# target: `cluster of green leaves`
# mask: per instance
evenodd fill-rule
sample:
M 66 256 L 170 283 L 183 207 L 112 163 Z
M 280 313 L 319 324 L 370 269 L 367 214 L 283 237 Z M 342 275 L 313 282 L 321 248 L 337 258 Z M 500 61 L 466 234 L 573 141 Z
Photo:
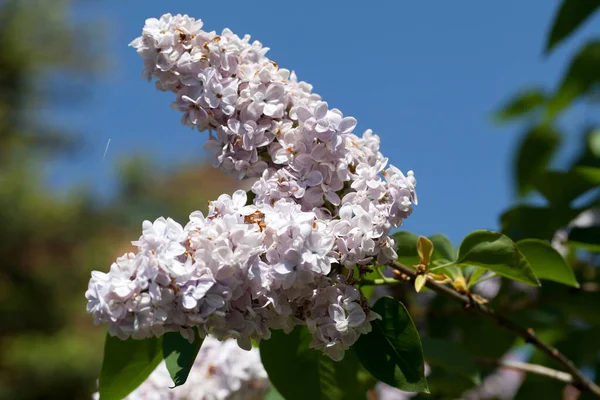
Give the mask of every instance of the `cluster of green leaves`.
M 99 394 L 101 400 L 120 400 L 128 395 L 147 379 L 158 365 L 164 359 L 167 369 L 176 387 L 185 383 L 202 344 L 203 340 L 195 330 L 195 336 L 192 343 L 177 332 L 167 333 L 159 338 L 150 338 L 138 340 L 132 339 L 122 340 L 107 334 L 104 349 L 104 358 L 99 380 Z
M 428 238 L 433 245 L 433 249 L 428 272 L 446 275 L 454 280 L 462 276 L 467 278 L 468 288 L 479 282 L 482 276 L 488 278 L 492 275 L 485 274 L 488 270 L 497 275 L 534 286 L 540 286 L 538 278 L 550 280 L 575 287 L 579 287 L 572 270 L 560 254 L 547 242 L 537 239 L 525 239 L 514 243 L 509 237 L 501 233 L 482 230 L 470 233 L 463 240 L 457 252 L 447 237 L 438 233 Z M 413 233 L 404 231 L 393 234 L 398 244 L 398 261 L 409 266 L 418 264 L 420 260 L 418 249 L 419 236 Z
M 424 373 L 424 363 L 423 352 L 419 335 L 408 312 L 402 303 L 389 297 L 383 297 L 376 302 L 373 308 L 382 318 L 373 323 L 373 330 L 359 339 L 341 362 L 336 362 L 310 347 L 311 336 L 305 326 L 298 326 L 289 334 L 273 330 L 271 339 L 261 342 L 260 349 L 263 364 L 274 387 L 269 397 L 291 399 L 365 399 L 367 392 L 378 380 L 407 391 L 429 392 Z M 202 343 L 198 335 L 192 344 L 177 333 L 168 333 L 162 337 L 139 340 L 123 340 L 107 335 L 104 350 L 104 359 L 99 382 L 99 392 L 101 400 L 115 400 L 124 398 L 143 382 L 163 359 L 176 387 L 185 383 Z
M 509 299 L 513 288 L 511 281 L 523 282 L 541 291 L 539 279 L 546 281 L 543 290 L 564 293 L 564 287 L 574 290 L 580 287 L 573 270 L 561 254 L 545 241 L 537 239 L 525 239 L 515 242 L 504 234 L 487 231 L 475 231 L 465 237 L 457 250 L 446 236 L 437 234 L 426 239 L 410 232 L 399 232 L 394 235 L 398 245 L 398 261 L 408 266 L 423 264 L 423 255 L 419 248 L 418 243 L 426 240 L 432 244 L 428 266 L 424 274 L 445 275 L 453 286 L 458 290 L 474 296 L 475 301 L 486 300 L 476 295 L 477 284 L 493 277 L 504 277 L 504 288 L 492 301 L 493 308 Z M 455 398 L 470 389 L 476 388 L 481 382 L 480 376 L 494 372 L 491 368 L 478 364 L 477 359 L 496 360 L 511 349 L 518 342 L 500 328 L 484 320 L 478 322 L 479 326 L 475 329 L 473 316 L 443 297 L 436 297 L 432 303 L 424 309 L 422 304 L 413 298 L 408 303 L 413 313 L 420 316 L 417 322 L 426 336 L 423 340 L 424 356 L 433 370 L 427 379 L 433 395 L 441 398 Z M 544 321 L 539 321 L 540 310 L 527 308 L 523 314 L 517 313 L 517 321 L 533 326 L 545 325 Z M 563 328 L 552 327 L 562 336 Z M 397 296 L 407 296 L 398 289 Z M 518 294 L 527 296 L 522 290 L 517 290 Z
M 372 388 L 378 380 L 403 390 L 428 393 L 428 388 L 424 373 L 424 361 L 421 340 L 413 322 L 402 302 L 388 297 L 382 297 L 375 304 L 372 309 L 381 316 L 381 320 L 374 321 L 372 331 L 368 334 L 362 335 L 346 354 L 342 361 L 337 362 L 309 347 L 311 337 L 306 327 L 297 327 L 291 334 L 287 335 L 281 331 L 274 332 L 270 340 L 261 342 L 260 349 L 262 361 L 272 383 L 279 393 L 286 399 L 365 399 L 367 391 Z
M 514 180 L 516 193 L 522 197 L 535 193 L 542 196 L 546 200 L 546 205 L 519 204 L 504 213 L 501 218 L 502 231 L 516 240 L 526 238 L 550 239 L 558 229 L 567 226 L 579 213 L 600 205 L 600 195 L 596 190 L 600 185 L 600 131 L 591 119 L 580 134 L 585 139 L 579 154 L 566 168 L 558 170 L 551 165 L 568 134 L 561 123 L 561 117 L 580 102 L 586 102 L 590 108 L 596 104 L 598 85 L 600 81 L 600 42 L 594 37 L 582 45 L 573 57 L 556 90 L 551 92 L 542 88 L 532 88 L 521 91 L 506 103 L 495 115 L 498 122 L 526 121 L 527 126 L 515 155 L 514 166 Z M 597 10 L 600 4 L 598 0 L 581 1 L 575 0 L 565 0 L 558 12 L 547 40 L 546 51 L 547 55 L 571 34 Z M 574 239 L 569 241 L 582 246 L 593 247 L 598 245 L 597 234 L 595 241 L 590 231 L 576 231 Z
M 506 211 L 501 217 L 502 231 L 515 240 L 556 240 L 562 246 L 567 263 L 574 268 L 582 289 L 566 289 L 559 285 L 545 285 L 536 292 L 534 301 L 504 285 L 494 302 L 497 307 L 510 310 L 513 317 L 532 328 L 549 343 L 555 345 L 576 364 L 596 373 L 600 371 L 598 318 L 596 305 L 600 302 L 598 253 L 600 249 L 600 221 L 595 213 L 600 204 L 600 131 L 597 120 L 589 118 L 583 126 L 567 129 L 564 116 L 582 104 L 589 111 L 597 112 L 597 91 L 600 80 L 600 43 L 597 38 L 591 38 L 581 45 L 570 62 L 556 90 L 531 89 L 518 95 L 501 109 L 497 116 L 502 121 L 523 120 L 527 126 L 515 159 L 514 177 L 516 190 L 522 199 L 531 194 L 541 195 L 546 204 L 523 202 Z M 600 5 L 598 0 L 583 1 L 564 0 L 558 12 L 547 40 L 546 53 L 550 53 L 559 44 L 564 41 L 595 13 Z M 539 397 L 549 397 L 563 389 L 563 383 L 546 380 L 542 386 L 539 377 L 528 375 L 517 395 L 517 399 L 530 399 L 533 393 Z M 563 169 L 557 169 L 552 165 L 564 142 L 575 137 L 584 139 L 579 152 Z M 534 351 L 530 359 L 532 363 L 554 366 L 547 355 Z M 588 217 L 587 224 L 573 223 L 574 219 L 585 212 Z
M 305 328 L 297 328 L 289 335 L 276 331 L 270 340 L 261 343 L 261 357 L 271 380 L 278 392 L 286 399 L 315 398 L 320 399 L 364 399 L 367 391 L 377 380 L 406 391 L 429 393 L 429 386 L 424 376 L 424 360 L 428 361 L 434 371 L 441 369 L 452 376 L 446 383 L 454 382 L 461 392 L 480 383 L 480 374 L 473 356 L 466 350 L 444 339 L 426 338 L 422 344 L 417 330 L 405 306 L 398 300 L 384 296 L 376 302 L 372 309 L 383 318 L 373 322 L 373 332 L 360 337 L 356 344 L 348 351 L 343 361 L 338 364 L 309 348 L 310 336 Z M 560 254 L 546 242 L 539 240 L 524 240 L 516 243 L 503 234 L 486 231 L 476 231 L 466 237 L 457 252 L 445 235 L 435 235 L 429 238 L 431 242 L 428 272 L 450 275 L 454 280 L 460 277 L 466 280 L 468 287 L 475 285 L 486 271 L 535 286 L 539 285 L 538 277 L 577 287 L 577 282 L 572 271 Z M 407 265 L 417 265 L 423 262 L 423 247 L 418 235 L 407 232 L 399 232 L 394 235 L 397 242 L 398 260 Z
M 337 363 L 310 347 L 311 336 L 306 327 L 297 327 L 289 335 L 275 330 L 271 339 L 260 344 L 261 358 L 275 389 L 269 397 L 282 396 L 287 399 L 313 398 L 322 399 L 363 399 L 377 380 L 406 391 L 429 392 L 424 373 L 424 359 L 428 360 L 435 373 L 440 369 L 457 376 L 449 380 L 461 391 L 480 383 L 480 373 L 473 356 L 466 350 L 443 339 L 426 338 L 422 344 L 414 324 L 406 308 L 400 301 L 385 296 L 376 302 L 372 309 L 383 318 L 374 322 L 372 332 L 362 336 L 347 353 L 343 361 Z M 429 271 L 466 277 L 467 286 L 471 288 L 486 271 L 491 271 L 498 275 L 533 285 L 539 285 L 537 277 L 576 287 L 577 283 L 571 269 L 553 248 L 541 240 L 524 240 L 516 243 L 500 233 L 485 231 L 476 231 L 466 237 L 457 252 L 444 235 L 430 236 L 432 247 Z M 107 336 L 105 360 L 100 381 L 101 399 L 112 399 L 125 396 L 145 379 L 164 357 L 176 385 L 184 383 L 199 348 L 199 338 L 192 345 L 177 334 L 169 334 L 160 340 L 156 339 L 122 341 Z M 409 265 L 421 262 L 418 248 L 419 236 L 406 232 L 394 234 L 398 243 L 399 260 Z
M 101 52 L 95 52 L 101 36 L 92 17 L 86 27 L 74 25 L 71 20 L 72 0 L 5 0 L 0 2 L 0 256 L 2 263 L 0 270 L 0 360 L 0 399 L 32 399 L 57 397 L 80 398 L 89 394 L 94 385 L 101 354 L 86 350 L 92 347 L 102 336 L 77 322 L 83 312 L 80 301 L 82 292 L 73 293 L 75 285 L 84 284 L 89 277 L 88 271 L 80 266 L 85 247 L 93 243 L 86 256 L 93 258 L 99 248 L 96 235 L 90 234 L 87 223 L 94 224 L 94 211 L 89 198 L 79 195 L 59 197 L 49 192 L 42 177 L 52 156 L 70 154 L 79 142 L 71 130 L 50 118 L 57 103 L 72 100 L 77 104 L 82 100 L 80 89 L 67 94 L 68 84 L 92 75 L 94 66 L 101 64 Z M 89 41 L 92 28 L 96 39 Z M 59 78 L 69 71 L 68 80 Z M 81 237 L 89 238 L 84 244 Z

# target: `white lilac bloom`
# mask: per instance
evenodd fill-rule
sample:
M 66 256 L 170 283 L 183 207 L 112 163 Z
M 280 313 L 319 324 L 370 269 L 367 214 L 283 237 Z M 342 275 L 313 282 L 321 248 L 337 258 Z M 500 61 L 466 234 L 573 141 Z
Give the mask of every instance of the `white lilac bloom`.
M 336 314 L 335 319 L 348 312 L 348 322 L 339 336 L 329 332 L 327 338 L 344 339 L 337 358 L 358 338 L 356 332 L 367 332 L 371 325 L 363 326 L 370 311 L 359 310 L 362 319 L 356 323 L 357 308 L 361 300 L 356 288 L 343 285 L 330 276 L 332 264 L 336 262 L 333 237 L 327 225 L 318 221 L 315 213 L 302 211 L 300 205 L 287 199 L 278 200 L 272 205 L 247 205 L 246 192 L 239 190 L 231 196 L 223 195 L 211 203 L 206 216 L 199 212 L 191 213 L 189 222 L 183 227 L 170 219 L 160 218 L 153 222 L 143 222 L 143 235 L 135 243 L 139 252 L 125 255 L 115 262 L 108 273 L 94 272 L 87 291 L 88 309 L 98 323 L 108 324 L 110 333 L 123 339 L 159 336 L 165 332 L 176 331 L 188 336 L 191 327 L 197 327 L 203 336 L 211 334 L 219 339 L 235 338 L 241 348 L 251 349 L 251 340 L 269 339 L 271 329 L 288 329 L 308 321 L 296 318 L 300 308 L 312 307 L 317 303 L 328 311 L 330 302 L 344 308 L 342 314 Z M 338 295 L 322 294 L 334 290 Z M 348 293 L 352 293 L 347 300 L 342 299 Z
M 342 359 L 346 350 L 357 340 L 360 335 L 371 331 L 371 321 L 381 317 L 370 310 L 362 298 L 358 289 L 345 284 L 343 277 L 338 277 L 338 284 L 317 289 L 314 296 L 315 300 L 310 311 L 310 316 L 307 320 L 307 325 L 313 336 L 311 347 L 322 351 L 333 359 L 337 361 Z
M 369 331 L 376 314 L 370 311 L 357 289 L 347 283 L 341 269 L 378 262 L 383 265 L 396 258 L 395 243 L 389 233 L 408 217 L 417 201 L 413 171 L 404 175 L 379 152 L 380 138 L 368 129 L 361 138 L 354 133 L 357 121 L 321 99 L 307 82 L 298 81 L 296 74 L 282 68 L 265 56 L 268 50 L 248 35 L 241 38 L 226 28 L 220 33 L 202 31 L 202 22 L 186 16 L 166 14 L 159 19 L 148 19 L 140 37 L 130 43 L 144 60 L 143 77 L 156 82 L 157 89 L 175 94 L 172 108 L 182 113 L 181 123 L 209 134 L 204 146 L 213 156 L 213 165 L 239 179 L 254 178 L 251 204 L 243 191 L 221 196 L 210 204 L 207 215 L 194 211 L 185 227 L 165 217 L 142 224 L 143 235 L 134 243 L 138 251 L 119 258 L 106 273 L 93 271 L 86 296 L 89 310 L 97 323 L 107 324 L 111 335 L 124 339 L 157 336 L 176 330 L 187 336 L 195 326 L 203 336 L 210 334 L 220 340 L 234 337 L 241 348 L 251 349 L 251 342 L 270 338 L 272 329 L 292 330 L 295 325 L 307 325 L 313 336 L 312 346 L 339 360 L 360 335 Z
M 277 190 L 265 190 L 284 178 L 284 192 L 291 192 L 286 197 L 302 205 L 304 212 L 317 208 L 326 209 L 331 218 L 337 216 L 329 208 L 341 205 L 346 195 L 356 193 L 374 203 L 379 208 L 388 208 L 391 217 L 373 229 L 386 231 L 400 225 L 409 212 L 411 204 L 416 202 L 414 175 L 405 176 L 391 165 L 393 179 L 384 179 L 387 160 L 379 153 L 379 138 L 369 130 L 361 138 L 355 135 L 356 119 L 346 116 L 313 93 L 311 84 L 298 81 L 296 74 L 280 67 L 266 56 L 268 49 L 247 35 L 241 38 L 226 28 L 220 33 L 202 31 L 202 22 L 186 16 L 166 14 L 159 19 L 149 19 L 140 37 L 130 43 L 145 61 L 144 75 L 155 80 L 160 89 L 174 92 L 176 100 L 172 107 L 183 112 L 182 123 L 212 133 L 205 147 L 213 153 L 214 165 L 241 179 L 248 177 L 265 179 L 264 171 L 274 169 L 268 175 L 273 178 L 279 170 L 285 171 L 271 183 L 263 182 L 256 187 L 257 202 L 268 204 L 282 197 Z M 321 177 L 315 185 L 317 172 Z
M 254 348 L 249 351 L 245 351 L 239 348 L 234 340 L 230 339 L 221 341 L 208 336 L 204 341 L 191 370 L 185 385 L 173 388 L 174 384 L 163 361 L 142 384 L 124 399 L 129 400 L 258 400 L 263 398 L 269 387 L 269 383 L 266 372 L 261 362 L 258 350 Z M 99 399 L 99 394 L 95 393 L 92 398 Z

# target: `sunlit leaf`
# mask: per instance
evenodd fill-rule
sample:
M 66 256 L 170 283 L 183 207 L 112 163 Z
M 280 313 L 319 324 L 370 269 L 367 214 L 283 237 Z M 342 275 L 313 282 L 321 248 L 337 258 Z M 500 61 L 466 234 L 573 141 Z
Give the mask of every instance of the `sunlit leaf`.
M 369 333 L 360 337 L 353 347 L 362 365 L 376 378 L 390 385 L 406 391 L 421 392 L 428 393 L 428 388 L 424 373 L 424 363 L 422 346 L 419 335 L 407 310 L 399 301 L 388 297 L 383 297 L 377 301 L 372 309 L 383 318 L 372 322 L 373 330 Z
M 427 280 L 426 276 L 422 274 L 416 277 L 414 281 L 414 284 L 416 292 L 420 292 L 424 286 Z
M 471 265 L 490 270 L 502 276 L 535 286 L 539 286 L 539 282 L 536 277 L 529 263 L 525 257 L 518 249 L 515 243 L 505 235 L 495 232 L 480 230 L 471 233 L 462 241 L 459 251 L 459 256 L 457 262 L 462 265 Z
M 600 4 L 600 0 L 564 0 L 555 17 L 550 34 L 548 36 L 546 47 L 546 53 L 548 53 L 558 44 L 571 34 L 594 13 Z
M 140 385 L 154 370 L 163 359 L 163 355 L 160 339 L 154 338 L 139 340 L 130 339 L 122 340 L 107 333 L 104 350 L 104 358 L 99 380 L 99 392 L 101 400 L 120 400 L 128 395 Z
M 580 287 L 572 270 L 561 255 L 547 242 L 537 239 L 525 239 L 516 243 L 519 250 L 526 258 L 530 264 L 538 278 L 550 280 L 574 287 Z

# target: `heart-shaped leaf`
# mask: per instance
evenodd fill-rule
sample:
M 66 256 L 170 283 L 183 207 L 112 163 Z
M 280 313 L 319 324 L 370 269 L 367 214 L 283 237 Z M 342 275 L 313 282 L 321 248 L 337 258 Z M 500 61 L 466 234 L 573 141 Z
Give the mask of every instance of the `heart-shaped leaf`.
M 535 286 L 539 286 L 539 282 L 532 268 L 527 259 L 519 250 L 516 244 L 508 237 L 500 233 L 482 230 L 470 233 L 462 242 L 459 251 L 458 264 L 475 266 L 493 271 L 499 275 L 515 280 Z

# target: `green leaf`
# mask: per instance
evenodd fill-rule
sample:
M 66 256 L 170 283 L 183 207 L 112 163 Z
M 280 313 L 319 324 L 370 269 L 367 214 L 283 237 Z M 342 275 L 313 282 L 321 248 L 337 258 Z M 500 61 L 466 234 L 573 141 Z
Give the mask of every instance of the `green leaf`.
M 434 252 L 431 260 L 444 259 L 450 261 L 454 261 L 457 256 L 456 250 L 451 242 L 448 237 L 442 234 L 435 234 L 429 237 L 434 246 Z
M 414 285 L 416 292 L 420 292 L 424 286 L 426 282 L 427 278 L 425 275 L 420 274 L 419 276 L 418 274 L 414 281 Z
M 359 364 L 355 354 L 351 351 L 347 351 L 342 361 L 336 362 L 318 351 L 308 348 L 312 337 L 305 326 L 297 326 L 289 335 L 280 330 L 273 331 L 270 339 L 261 341 L 260 346 L 261 359 L 271 382 L 286 400 L 304 399 L 327 400 L 364 399 L 367 391 L 361 391 L 357 377 L 359 369 Z
M 519 93 L 500 108 L 500 110 L 495 113 L 494 118 L 495 122 L 506 122 L 522 116 L 540 107 L 546 100 L 546 94 L 542 89 L 534 88 L 530 88 Z
M 577 228 L 572 228 L 569 234 L 568 239 L 569 244 L 576 246 L 592 252 L 600 252 L 600 226 L 591 226 L 593 227 Z
M 389 297 L 383 297 L 378 300 L 372 309 L 381 316 L 383 320 L 376 320 L 372 322 L 373 331 L 360 337 L 353 347 L 362 365 L 377 379 L 402 390 L 416 392 L 429 392 L 424 373 L 424 365 L 423 352 L 419 335 L 408 312 L 402 303 Z
M 517 246 L 520 252 L 526 257 L 538 278 L 545 279 L 561 283 L 569 286 L 580 287 L 572 270 L 561 255 L 547 242 L 537 239 L 526 239 L 517 242 Z
M 514 165 L 514 178 L 517 192 L 520 196 L 524 196 L 532 190 L 537 177 L 545 170 L 559 146 L 561 142 L 561 134 L 549 126 L 539 126 L 530 129 L 524 137 L 519 145 Z
M 487 269 L 493 271 L 499 275 L 535 286 L 539 286 L 539 282 L 526 258 L 519 250 L 514 242 L 506 236 L 500 233 L 482 230 L 478 230 L 468 235 L 463 241 L 459 250 L 459 257 L 457 263 L 463 265 L 471 265 Z
M 594 40 L 587 43 L 579 52 L 571 63 L 567 72 L 562 81 L 559 89 L 548 102 L 546 112 L 546 120 L 551 121 L 577 98 L 586 94 L 600 81 L 600 68 L 597 67 L 600 65 L 600 41 Z
M 194 329 L 194 341 L 192 344 L 178 332 L 168 332 L 163 336 L 162 345 L 163 354 L 168 371 L 176 387 L 184 384 L 187 379 L 194 362 L 204 340 L 199 337 L 197 330 Z
M 420 263 L 421 258 L 418 249 L 419 238 L 420 236 L 414 233 L 405 231 L 399 231 L 392 235 L 396 242 L 396 251 L 398 255 L 398 261 L 403 264 L 410 267 Z M 434 248 L 433 253 L 431 256 L 431 261 L 442 260 L 445 262 L 456 260 L 456 251 L 448 238 L 442 234 L 434 234 L 428 238 L 433 244 Z
M 451 373 L 465 378 L 475 385 L 480 384 L 481 380 L 479 371 L 476 365 L 475 360 L 471 354 L 467 349 L 453 341 L 429 338 L 422 338 L 423 347 L 425 356 L 425 360 L 429 363 L 433 370 L 439 367 Z
M 151 338 L 140 340 L 129 339 L 124 341 L 107 333 L 104 350 L 104 358 L 99 380 L 99 392 L 101 400 L 121 400 L 138 387 L 154 370 L 163 359 L 163 354 L 161 348 L 161 340 L 157 338 Z
M 548 37 L 546 47 L 547 55 L 554 47 L 571 34 L 584 22 L 590 17 L 600 4 L 599 0 L 564 0 L 553 22 L 551 31 Z
M 409 232 L 403 231 L 392 234 L 396 241 L 396 251 L 398 255 L 398 261 L 406 266 L 411 267 L 420 263 L 420 257 L 417 248 L 417 244 L 419 239 L 419 235 Z
M 552 204 L 558 206 L 567 206 L 573 201 L 587 192 L 600 186 L 600 168 L 582 166 L 574 168 L 567 172 L 557 171 L 546 171 L 541 174 L 536 185 L 536 189 Z

